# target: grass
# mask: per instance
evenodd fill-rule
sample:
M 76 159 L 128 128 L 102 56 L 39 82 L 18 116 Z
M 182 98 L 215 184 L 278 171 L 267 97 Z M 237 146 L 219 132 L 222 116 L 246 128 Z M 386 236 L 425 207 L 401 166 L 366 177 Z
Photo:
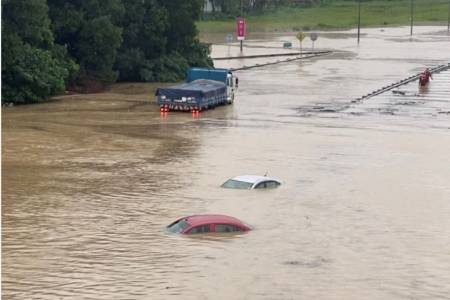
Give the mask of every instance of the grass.
M 298 31 L 302 30 L 352 28 L 357 26 L 358 8 L 358 2 L 356 1 L 336 1 L 318 6 L 306 8 L 281 8 L 267 13 L 263 15 L 252 15 L 246 17 L 248 31 L 253 32 L 276 31 Z M 371 26 L 402 25 L 406 25 L 410 24 L 411 9 L 411 0 L 377 0 L 371 1 L 364 0 L 361 4 L 361 26 L 367 27 Z M 447 24 L 449 5 L 449 0 L 414 0 L 414 20 L 416 24 L 424 23 L 443 24 Z M 200 21 L 196 24 L 201 33 L 213 32 L 235 32 L 235 19 L 220 21 Z

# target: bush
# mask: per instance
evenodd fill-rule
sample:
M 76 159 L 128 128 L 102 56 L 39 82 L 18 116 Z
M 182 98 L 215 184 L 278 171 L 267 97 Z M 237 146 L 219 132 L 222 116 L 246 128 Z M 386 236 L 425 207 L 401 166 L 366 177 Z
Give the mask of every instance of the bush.
M 15 34 L 8 34 L 3 36 L 2 55 L 2 103 L 8 103 L 23 104 L 29 102 L 35 103 L 44 100 L 50 96 L 65 90 L 65 79 L 68 78 L 69 72 L 58 60 L 53 57 L 51 51 L 35 48 L 24 42 Z

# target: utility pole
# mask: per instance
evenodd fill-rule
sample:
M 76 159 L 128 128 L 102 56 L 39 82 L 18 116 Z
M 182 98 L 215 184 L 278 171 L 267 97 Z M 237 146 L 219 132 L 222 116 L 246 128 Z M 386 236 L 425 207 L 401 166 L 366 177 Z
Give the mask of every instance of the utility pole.
M 240 7 L 240 16 L 243 17 L 243 0 L 241 0 L 240 3 L 241 4 Z M 243 40 L 240 40 L 240 52 L 243 52 Z
M 450 0 L 449 0 L 449 4 L 448 17 L 448 24 L 447 26 L 448 34 L 450 34 Z
M 411 18 L 410 33 L 411 37 L 413 34 L 413 30 L 414 14 L 414 0 L 411 0 Z
M 358 0 L 358 25 L 357 38 L 357 42 L 359 46 L 360 38 L 360 30 L 361 14 L 361 0 Z

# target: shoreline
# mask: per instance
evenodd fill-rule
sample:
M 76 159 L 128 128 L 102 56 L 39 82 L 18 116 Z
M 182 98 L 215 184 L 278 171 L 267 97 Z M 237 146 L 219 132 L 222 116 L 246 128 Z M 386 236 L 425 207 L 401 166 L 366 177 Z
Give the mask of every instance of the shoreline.
M 19 104 L 7 103 L 2 103 L 2 108 L 6 112 L 9 108 L 14 107 L 44 104 L 67 99 L 80 98 L 80 99 L 87 98 L 91 95 L 119 94 L 126 95 L 133 95 L 139 97 L 143 95 L 151 98 L 158 87 L 171 86 L 181 82 L 116 82 L 105 88 L 104 90 L 96 92 L 79 92 L 69 91 L 53 96 L 46 100 L 40 102 Z M 295 35 L 296 31 L 252 31 L 249 32 L 247 41 L 257 38 L 258 35 L 270 36 Z M 378 29 L 410 27 L 406 25 L 388 26 L 374 26 L 364 26 L 362 29 Z M 334 29 L 321 30 L 318 32 L 328 33 L 332 33 L 355 30 L 355 28 L 338 28 Z M 208 35 L 217 36 L 221 34 L 220 32 L 203 32 L 202 38 L 205 43 Z M 413 26 L 415 27 L 440 26 L 435 24 L 428 23 Z M 224 42 L 215 41 L 210 44 L 217 45 L 225 45 Z M 438 31 L 443 34 L 448 31 L 446 27 Z M 362 32 L 361 34 L 363 37 L 366 33 Z M 312 30 L 310 31 L 306 31 L 306 33 L 313 32 Z M 237 45 L 231 44 L 233 46 Z
M 280 32 L 291 31 L 330 30 L 338 30 L 356 28 L 358 24 L 358 16 L 360 16 L 360 24 L 361 28 L 389 26 L 409 26 L 412 16 L 415 25 L 448 25 L 448 13 L 450 6 L 447 0 L 417 0 L 413 2 L 409 0 L 400 0 L 394 1 L 386 0 L 368 1 L 360 2 L 359 6 L 357 0 L 351 1 L 335 0 L 335 1 L 304 7 L 294 6 L 290 7 L 284 6 L 260 12 L 249 12 L 243 13 L 247 23 L 247 32 L 265 32 L 276 31 Z M 197 27 L 200 33 L 215 32 L 235 32 L 235 17 L 229 14 L 225 17 L 216 19 L 218 15 L 206 14 L 204 19 L 196 22 Z
M 305 29 L 294 30 L 293 28 L 271 28 L 269 27 L 265 30 L 257 29 L 259 30 L 247 30 L 247 34 L 271 34 L 269 33 L 278 34 L 298 33 L 299 31 L 310 32 L 318 31 L 323 32 L 344 31 L 348 31 L 357 29 L 356 24 L 355 26 L 341 27 L 321 27 Z M 389 28 L 410 27 L 410 23 L 401 23 L 397 24 L 372 24 L 359 27 L 362 29 L 385 28 Z M 437 22 L 418 22 L 414 23 L 414 27 L 433 26 L 437 27 L 441 26 L 446 28 L 442 31 L 447 31 L 447 23 L 442 21 Z M 199 36 L 210 34 L 223 34 L 230 33 L 230 31 L 235 32 L 234 27 L 233 30 L 203 30 L 199 31 Z M 230 21 L 230 25 L 234 26 L 234 21 Z

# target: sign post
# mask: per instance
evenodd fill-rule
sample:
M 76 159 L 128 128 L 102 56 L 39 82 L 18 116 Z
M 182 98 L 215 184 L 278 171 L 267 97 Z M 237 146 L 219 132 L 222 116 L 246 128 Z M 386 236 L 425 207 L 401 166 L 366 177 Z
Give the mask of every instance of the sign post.
M 305 37 L 306 36 L 304 32 L 299 32 L 296 36 L 297 38 L 300 42 L 300 56 L 302 56 L 302 42 Z
M 241 41 L 240 42 L 240 50 L 242 53 L 243 49 L 243 40 L 245 40 L 246 28 L 245 18 L 238 18 L 237 21 L 236 28 L 237 36 L 237 40 Z
M 410 19 L 411 19 L 410 32 L 411 38 L 413 34 L 414 15 L 414 0 L 411 0 L 411 15 Z
M 449 4 L 448 15 L 448 20 L 447 29 L 449 35 L 450 33 L 450 0 L 449 0 Z
M 360 40 L 360 32 L 361 16 L 361 0 L 358 0 L 358 21 L 357 38 L 357 42 L 359 46 Z
M 227 34 L 225 39 L 227 44 L 228 44 L 228 56 L 230 56 L 230 44 L 233 40 L 233 36 L 230 32 L 229 34 Z
M 310 34 L 310 38 L 312 41 L 312 50 L 314 50 L 314 43 L 317 39 L 318 38 L 318 34 L 316 33 L 312 33 Z

